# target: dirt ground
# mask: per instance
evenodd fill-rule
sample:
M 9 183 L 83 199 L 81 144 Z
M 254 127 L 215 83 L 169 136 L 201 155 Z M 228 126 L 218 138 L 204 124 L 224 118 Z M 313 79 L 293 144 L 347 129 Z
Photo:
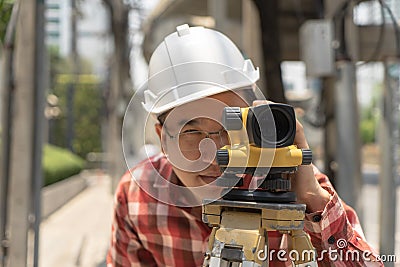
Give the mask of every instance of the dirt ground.
M 362 155 L 361 162 L 364 164 L 380 165 L 380 149 L 379 145 L 375 144 L 367 144 L 369 145 L 364 145 L 362 148 Z

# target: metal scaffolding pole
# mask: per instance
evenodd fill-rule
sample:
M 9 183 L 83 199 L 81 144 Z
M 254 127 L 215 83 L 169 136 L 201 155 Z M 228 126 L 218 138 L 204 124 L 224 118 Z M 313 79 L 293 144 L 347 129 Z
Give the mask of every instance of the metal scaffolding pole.
M 363 185 L 361 171 L 361 145 L 359 125 L 359 118 L 356 79 L 356 71 L 355 64 L 359 59 L 359 31 L 353 20 L 353 11 L 356 4 L 351 1 L 345 9 L 346 16 L 342 19 L 343 27 L 341 30 L 345 40 L 341 40 L 339 33 L 338 39 L 342 41 L 341 48 L 338 52 L 339 56 L 345 59 L 337 61 L 338 81 L 336 91 L 336 102 L 337 134 L 337 161 L 338 165 L 337 178 L 337 189 L 340 196 L 357 211 L 359 217 L 363 218 L 362 202 L 361 193 Z
M 381 121 L 379 136 L 379 141 L 381 149 L 381 162 L 380 185 L 380 222 L 379 227 L 380 237 L 379 241 L 380 247 L 380 253 L 383 255 L 394 255 L 395 249 L 396 211 L 396 182 L 398 179 L 398 169 L 397 171 L 398 155 L 399 125 L 399 114 L 400 64 L 400 60 L 395 61 L 385 61 L 385 85 L 383 95 L 383 99 L 380 122 Z M 384 266 L 394 266 L 394 262 L 387 262 Z
M 34 91 L 33 106 L 34 110 L 32 111 L 34 124 L 33 131 L 32 175 L 32 185 L 31 190 L 33 198 L 31 202 L 31 208 L 30 213 L 32 218 L 30 227 L 30 231 L 33 236 L 33 267 L 39 267 L 39 234 L 41 219 L 41 189 L 43 185 L 42 156 L 42 150 L 44 138 L 45 118 L 44 120 L 45 100 L 45 65 L 44 61 L 45 57 L 45 46 L 44 42 L 45 28 L 44 17 L 45 9 L 44 0 L 36 0 L 35 44 L 34 65 L 35 63 L 34 74 Z
M 215 28 L 223 32 L 226 30 L 226 22 L 227 18 L 226 14 L 227 12 L 227 0 L 208 0 L 208 11 L 211 16 L 215 19 Z
M 73 146 L 75 135 L 75 124 L 74 111 L 75 95 L 77 88 L 79 80 L 80 67 L 78 51 L 77 46 L 78 38 L 77 25 L 78 15 L 77 0 L 71 0 L 71 36 L 70 44 L 71 46 L 70 56 L 72 64 L 73 71 L 72 72 L 72 79 L 68 85 L 67 92 L 67 122 L 66 141 L 68 149 L 72 152 L 74 152 L 74 146 Z
M 335 105 L 336 105 L 335 112 L 337 123 L 337 149 L 336 154 L 338 167 L 336 181 L 336 189 L 343 200 L 354 207 L 358 213 L 361 211 L 361 189 L 362 185 L 361 174 L 360 147 L 359 123 L 358 108 L 355 73 L 355 65 L 350 61 L 344 60 L 337 62 L 338 79 L 336 84 Z
M 2 76 L 0 88 L 2 108 L 1 127 L 1 138 L 0 173 L 0 266 L 5 266 L 7 259 L 9 241 L 8 240 L 9 236 L 7 232 L 7 221 L 8 207 L 7 207 L 9 180 L 9 176 L 11 140 L 12 119 L 11 118 L 14 82 L 13 58 L 15 42 L 15 31 L 19 10 L 19 0 L 14 3 L 11 17 L 7 29 L 4 44 L 4 49 L 2 59 Z
M 9 176 L 7 207 L 7 218 L 6 222 L 8 237 L 8 242 L 7 258 L 4 266 L 37 266 L 38 239 L 38 232 L 40 220 L 40 190 L 42 179 L 41 161 L 42 155 L 42 132 L 44 116 L 43 76 L 44 32 L 43 18 L 44 14 L 44 0 L 26 0 L 20 2 L 20 9 L 17 24 L 15 53 L 14 62 L 15 84 L 11 115 L 13 126 L 10 133 L 11 138 L 10 147 Z M 28 246 L 29 242 L 33 242 L 33 246 Z M 30 255 L 31 262 L 27 260 Z M 33 251 L 28 252 L 31 247 Z
M 323 142 L 324 146 L 324 172 L 329 178 L 334 187 L 336 187 L 336 175 L 337 169 L 336 154 L 337 148 L 336 143 L 337 122 L 335 118 L 335 79 L 331 77 L 325 77 L 323 80 L 322 105 L 324 110 L 323 110 L 326 121 L 324 127 L 324 138 Z

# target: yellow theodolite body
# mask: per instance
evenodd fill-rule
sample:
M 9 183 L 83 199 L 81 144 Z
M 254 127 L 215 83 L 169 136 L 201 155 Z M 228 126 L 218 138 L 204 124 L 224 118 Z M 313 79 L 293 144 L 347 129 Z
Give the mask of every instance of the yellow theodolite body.
M 248 146 L 240 146 L 232 148 L 231 146 L 226 146 L 221 148 L 221 150 L 225 150 L 228 152 L 229 160 L 229 165 L 224 165 L 220 164 L 220 167 L 279 167 L 296 167 L 302 164 L 303 160 L 303 153 L 302 149 L 298 149 L 296 145 L 292 145 L 287 147 L 277 148 L 262 148 L 250 145 Z

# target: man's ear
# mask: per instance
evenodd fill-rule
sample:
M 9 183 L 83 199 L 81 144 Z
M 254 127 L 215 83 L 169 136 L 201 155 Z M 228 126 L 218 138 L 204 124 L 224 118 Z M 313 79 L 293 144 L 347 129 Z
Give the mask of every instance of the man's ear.
M 161 143 L 162 140 L 162 136 L 161 138 L 162 130 L 162 125 L 160 123 L 156 123 L 155 126 L 155 130 L 160 140 Z
M 164 152 L 164 146 L 166 145 L 164 141 L 163 143 L 162 130 L 163 126 L 159 123 L 156 123 L 155 126 L 155 130 L 159 138 L 161 146 L 161 149 L 164 154 L 165 150 Z

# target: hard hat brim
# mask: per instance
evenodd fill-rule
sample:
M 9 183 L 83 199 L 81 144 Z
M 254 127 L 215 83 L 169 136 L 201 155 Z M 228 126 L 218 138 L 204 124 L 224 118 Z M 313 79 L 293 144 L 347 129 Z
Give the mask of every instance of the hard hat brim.
M 143 107 L 147 112 L 155 115 L 159 115 L 178 106 L 201 99 L 207 97 L 229 91 L 236 91 L 247 87 L 250 88 L 257 80 L 251 81 L 240 84 L 236 83 L 234 88 L 227 85 L 215 85 L 205 90 L 201 90 L 198 92 L 189 95 L 185 97 L 181 97 L 178 99 L 169 102 L 158 107 L 158 102 L 164 98 L 162 97 L 168 97 L 169 94 L 173 94 L 173 89 L 166 92 L 163 96 L 159 97 L 157 102 L 153 103 L 146 104 L 142 102 Z M 147 87 L 147 84 L 143 85 Z

